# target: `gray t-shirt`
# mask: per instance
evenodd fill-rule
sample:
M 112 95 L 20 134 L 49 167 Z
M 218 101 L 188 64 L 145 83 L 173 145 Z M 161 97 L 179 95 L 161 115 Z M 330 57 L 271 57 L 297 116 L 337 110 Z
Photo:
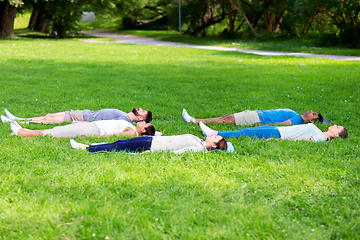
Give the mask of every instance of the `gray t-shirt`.
M 109 120 L 124 120 L 130 122 L 132 121 L 130 119 L 126 113 L 117 109 L 103 109 L 101 110 L 95 111 L 87 110 L 83 110 L 84 121 L 90 121 Z
M 154 136 L 152 142 L 150 150 L 151 152 L 160 151 L 169 151 L 178 154 L 185 153 L 183 152 L 189 151 L 193 152 L 206 151 L 206 149 L 204 141 L 197 137 L 193 135 L 189 134 L 184 134 L 184 135 L 162 136 Z
M 313 124 L 311 123 L 307 123 L 309 124 L 299 125 L 281 127 L 277 127 L 280 133 L 281 137 L 281 139 L 291 139 L 300 140 L 304 139 L 311 138 L 316 142 L 327 141 L 327 140 L 322 131 Z

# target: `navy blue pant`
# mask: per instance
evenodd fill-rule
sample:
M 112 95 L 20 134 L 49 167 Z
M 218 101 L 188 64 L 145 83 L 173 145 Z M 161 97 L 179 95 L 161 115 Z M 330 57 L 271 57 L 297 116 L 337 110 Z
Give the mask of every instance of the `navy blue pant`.
M 269 138 L 281 138 L 280 132 L 279 131 L 277 127 L 271 126 L 259 126 L 261 127 L 245 128 L 240 130 L 232 131 L 218 131 L 218 135 L 224 137 L 224 138 L 235 137 L 240 137 L 244 136 L 261 139 L 262 138 L 268 139 Z
M 86 149 L 90 152 L 96 153 L 97 152 L 106 152 L 119 151 L 138 152 L 142 152 L 148 150 L 150 150 L 153 138 L 150 136 L 141 136 L 143 137 L 139 137 L 123 140 L 119 140 L 115 142 L 111 143 L 92 144 Z

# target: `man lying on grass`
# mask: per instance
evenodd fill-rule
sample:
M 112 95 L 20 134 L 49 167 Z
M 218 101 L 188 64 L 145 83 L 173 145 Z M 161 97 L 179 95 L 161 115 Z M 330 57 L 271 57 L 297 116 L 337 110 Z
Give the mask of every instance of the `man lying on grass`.
M 312 111 L 305 112 L 302 116 L 295 111 L 290 109 L 260 110 L 254 111 L 246 110 L 239 113 L 231 114 L 224 115 L 220 117 L 202 119 L 194 118 L 189 115 L 184 108 L 182 115 L 186 122 L 192 122 L 197 123 L 201 122 L 206 123 L 221 123 L 234 124 L 242 126 L 258 124 L 273 124 L 294 125 L 310 123 L 317 121 L 325 123 L 328 123 L 327 119 L 323 118 L 321 114 Z
M 57 138 L 62 137 L 90 136 L 110 136 L 114 135 L 121 136 L 129 136 L 136 137 L 140 135 L 155 135 L 155 128 L 149 123 L 142 122 L 138 122 L 136 127 L 130 123 L 124 120 L 101 120 L 103 121 L 85 122 L 72 124 L 63 126 L 59 126 L 51 129 L 41 130 L 31 130 L 22 128 L 16 121 L 12 122 L 10 125 L 13 134 L 25 137 L 33 137 L 39 135 L 50 135 Z
M 152 112 L 144 110 L 140 108 L 134 108 L 130 113 L 126 113 L 117 109 L 104 109 L 96 111 L 86 110 L 72 110 L 63 112 L 53 113 L 49 113 L 44 116 L 28 118 L 20 118 L 15 116 L 5 109 L 6 117 L 1 114 L 1 120 L 4 122 L 10 122 L 16 120 L 20 121 L 23 123 L 36 123 L 55 124 L 59 124 L 65 122 L 82 122 L 104 120 L 124 120 L 130 122 L 138 122 L 142 121 L 149 122 L 152 120 Z
M 197 152 L 202 151 L 211 151 L 217 149 L 230 152 L 234 151 L 233 146 L 229 141 L 228 144 L 223 137 L 219 136 L 210 136 L 205 139 L 205 141 L 193 135 L 189 134 L 183 134 L 185 135 L 161 136 L 156 136 L 152 137 L 148 136 L 132 138 L 132 139 L 121 140 L 111 143 L 102 143 L 87 145 L 79 143 L 72 139 L 70 141 L 71 145 L 74 149 L 81 150 L 86 150 L 93 153 L 102 152 L 113 152 L 124 151 L 136 153 L 147 152 L 165 151 L 169 151 L 174 153 L 179 154 L 183 153 L 187 151 Z
M 244 136 L 261 139 L 262 138 L 268 139 L 273 138 L 285 139 L 296 140 L 304 140 L 308 141 L 317 142 L 328 141 L 340 137 L 344 139 L 348 137 L 348 133 L 345 127 L 334 125 L 329 127 L 327 131 L 323 132 L 312 123 L 303 125 L 291 126 L 278 127 L 270 126 L 264 126 L 249 128 L 245 128 L 240 130 L 232 131 L 216 131 L 208 127 L 200 121 L 199 125 L 206 137 L 214 135 L 221 136 L 225 138 L 234 137 L 240 137 Z

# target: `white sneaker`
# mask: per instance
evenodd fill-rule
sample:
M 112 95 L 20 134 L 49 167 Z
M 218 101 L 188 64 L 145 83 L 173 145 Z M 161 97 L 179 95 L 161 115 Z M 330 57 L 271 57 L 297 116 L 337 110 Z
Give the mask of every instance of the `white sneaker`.
M 206 137 L 214 135 L 213 134 L 214 130 L 206 126 L 203 122 L 199 122 L 199 125 L 203 133 Z
M 70 140 L 71 147 L 77 150 L 79 150 L 80 143 L 77 142 L 73 139 Z
M 185 109 L 183 109 L 182 116 L 186 122 L 190 123 L 191 122 L 196 123 L 195 119 L 189 115 Z
M 10 127 L 12 131 L 15 135 L 18 135 L 19 128 L 20 130 L 22 127 L 14 121 L 15 122 L 11 122 L 10 125 Z
M 5 111 L 7 118 L 12 119 L 10 120 L 15 120 L 18 118 L 12 114 L 6 109 L 3 111 Z
M 14 121 L 10 119 L 3 115 L 1 115 L 1 121 L 5 123 L 6 122 L 11 122 Z

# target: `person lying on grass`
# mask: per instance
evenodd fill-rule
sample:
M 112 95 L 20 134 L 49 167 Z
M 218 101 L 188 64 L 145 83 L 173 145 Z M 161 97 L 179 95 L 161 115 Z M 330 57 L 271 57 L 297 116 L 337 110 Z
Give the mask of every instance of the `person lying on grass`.
M 152 112 L 144 110 L 140 108 L 134 108 L 130 113 L 126 113 L 117 109 L 104 109 L 96 111 L 86 110 L 72 110 L 63 112 L 53 113 L 49 113 L 44 116 L 27 118 L 20 118 L 15 116 L 5 109 L 6 117 L 1 114 L 1 120 L 4 122 L 11 122 L 17 120 L 22 122 L 20 123 L 36 123 L 55 124 L 59 124 L 65 122 L 81 122 L 105 120 L 124 120 L 130 122 L 138 122 L 142 121 L 149 122 L 152 120 Z
M 115 142 L 111 143 L 100 143 L 88 145 L 83 144 L 79 143 L 72 139 L 70 141 L 71 145 L 74 149 L 81 150 L 86 150 L 92 153 L 103 152 L 112 152 L 125 151 L 135 153 L 148 152 L 165 151 L 169 151 L 174 153 L 179 154 L 183 153 L 187 151 L 197 152 L 202 151 L 211 151 L 217 149 L 230 152 L 234 151 L 233 146 L 230 142 L 226 142 L 224 138 L 220 136 L 210 136 L 205 139 L 205 141 L 193 135 L 189 134 L 183 134 L 185 135 L 161 136 L 153 136 L 155 137 L 146 136 L 123 140 L 119 140 Z
M 119 136 L 129 136 L 136 137 L 140 135 L 155 135 L 155 128 L 149 123 L 142 122 L 138 122 L 136 127 L 130 123 L 124 120 L 103 120 L 101 121 L 88 122 L 76 123 L 72 124 L 63 126 L 58 126 L 51 129 L 41 130 L 31 130 L 23 128 L 15 121 L 10 124 L 11 129 L 13 132 L 13 134 L 25 137 L 33 137 L 39 135 L 50 135 L 57 138 L 62 137 L 90 136 L 110 136 L 114 135 Z
M 295 125 L 309 123 L 313 123 L 317 121 L 325 123 L 328 123 L 327 119 L 322 117 L 320 113 L 313 112 L 312 110 L 304 113 L 303 115 L 298 114 L 296 111 L 289 109 L 259 110 L 255 111 L 246 110 L 239 113 L 223 115 L 224 116 L 213 118 L 208 118 L 204 119 L 194 118 L 189 115 L 185 109 L 183 109 L 182 116 L 186 122 L 192 122 L 197 123 L 201 122 L 206 123 L 219 123 L 234 124 L 242 126 L 258 124 L 272 124 Z
M 340 137 L 344 139 L 348 137 L 348 133 L 345 127 L 334 125 L 329 127 L 327 131 L 323 132 L 312 123 L 303 125 L 289 126 L 278 127 L 272 126 L 264 126 L 249 128 L 245 128 L 240 130 L 232 131 L 216 131 L 208 127 L 204 123 L 200 122 L 199 124 L 205 136 L 209 136 L 214 135 L 221 136 L 225 138 L 234 137 L 240 137 L 244 136 L 261 139 L 262 138 L 269 139 L 274 138 L 296 140 L 304 140 L 308 141 L 317 142 L 328 141 Z

